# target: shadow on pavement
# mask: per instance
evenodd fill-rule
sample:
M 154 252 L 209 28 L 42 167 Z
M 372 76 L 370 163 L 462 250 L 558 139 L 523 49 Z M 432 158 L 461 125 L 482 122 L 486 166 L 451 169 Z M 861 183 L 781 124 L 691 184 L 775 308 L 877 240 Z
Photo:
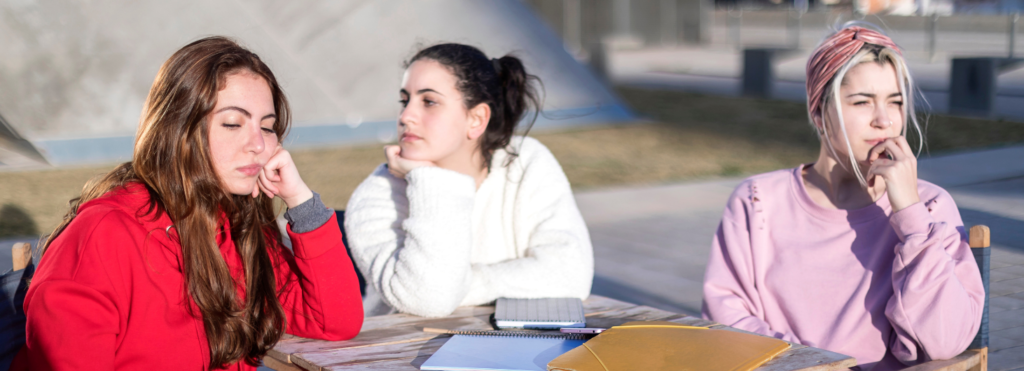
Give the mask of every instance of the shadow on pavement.
M 5 204 L 0 207 L 0 238 L 8 238 L 17 236 L 34 235 L 39 235 L 38 228 L 35 222 L 23 207 L 13 204 Z
M 606 278 L 595 274 L 591 293 L 635 304 L 643 305 L 663 310 L 700 317 L 701 308 L 676 302 L 653 293 Z
M 960 208 L 959 211 L 966 227 L 982 224 L 987 225 L 991 231 L 991 240 L 992 244 L 1024 252 L 1024 221 L 1019 220 L 972 209 Z

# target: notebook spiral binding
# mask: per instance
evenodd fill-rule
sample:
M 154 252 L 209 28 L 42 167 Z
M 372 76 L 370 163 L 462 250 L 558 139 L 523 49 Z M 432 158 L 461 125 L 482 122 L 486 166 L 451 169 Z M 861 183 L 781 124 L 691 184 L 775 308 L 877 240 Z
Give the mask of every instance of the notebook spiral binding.
M 444 333 L 450 335 L 488 336 L 498 336 L 524 338 L 546 338 L 557 339 L 580 340 L 587 340 L 594 335 L 588 334 L 567 333 L 565 334 L 548 334 L 532 333 L 513 331 L 463 331 L 451 330 Z

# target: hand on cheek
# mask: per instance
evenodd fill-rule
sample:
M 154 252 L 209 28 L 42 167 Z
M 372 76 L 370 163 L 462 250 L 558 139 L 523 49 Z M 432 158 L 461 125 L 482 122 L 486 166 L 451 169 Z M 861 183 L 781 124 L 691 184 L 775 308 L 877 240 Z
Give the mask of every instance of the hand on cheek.
M 404 179 L 406 174 L 416 168 L 430 166 L 437 166 L 433 162 L 412 160 L 407 159 L 401 156 L 401 147 L 398 145 L 389 145 L 384 147 L 385 155 L 387 159 L 388 169 L 391 174 L 398 178 Z
M 278 144 L 274 153 L 262 169 L 258 177 L 257 186 L 253 191 L 253 198 L 261 191 L 269 197 L 281 197 L 289 208 L 295 207 L 312 198 L 314 194 L 302 180 L 292 159 L 289 152 Z
M 874 182 L 879 178 L 885 182 L 887 195 L 894 212 L 901 210 L 920 201 L 917 189 L 917 182 L 916 159 L 905 137 L 899 136 L 884 140 L 869 151 L 868 158 L 870 165 L 867 176 L 869 186 L 874 186 Z

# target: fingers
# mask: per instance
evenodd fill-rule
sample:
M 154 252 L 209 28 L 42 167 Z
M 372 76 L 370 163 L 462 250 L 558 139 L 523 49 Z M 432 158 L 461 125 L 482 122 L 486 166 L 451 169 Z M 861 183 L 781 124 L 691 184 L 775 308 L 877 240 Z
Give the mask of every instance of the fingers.
M 887 180 L 889 169 L 903 157 L 902 152 L 891 138 L 880 143 L 871 149 L 869 153 L 870 165 L 867 175 L 869 186 L 873 186 L 875 178 L 879 176 Z
M 274 182 L 282 182 L 280 170 L 291 164 L 290 156 L 286 156 L 287 152 L 282 153 L 279 149 L 264 166 L 264 171 L 260 174 L 267 179 Z
M 438 165 L 430 161 L 420 160 L 414 160 L 403 157 L 403 152 L 401 147 L 397 145 L 390 145 L 384 147 L 385 154 L 387 158 L 387 164 L 389 172 L 397 178 L 404 178 L 411 171 L 417 168 L 424 167 L 433 167 Z
M 872 164 L 869 168 L 866 176 L 869 181 L 869 185 L 873 185 L 873 180 L 875 176 L 883 176 L 883 169 L 885 166 L 881 164 Z
M 886 192 L 894 212 L 916 203 L 920 200 L 917 190 L 916 158 L 905 137 L 901 136 L 888 139 L 885 143 L 887 150 L 894 155 L 894 160 L 879 164 L 880 166 L 873 166 L 870 170 L 882 176 L 886 183 Z
M 267 188 L 264 184 L 260 183 L 258 183 L 258 189 L 260 190 L 270 198 L 274 198 L 277 194 L 277 193 Z
M 294 162 L 287 150 L 279 149 L 263 168 L 269 170 L 266 175 L 268 179 L 274 182 L 282 182 L 299 181 L 299 175 Z
M 389 173 L 398 178 L 404 178 L 405 172 L 404 172 L 400 163 L 400 159 L 401 147 L 397 145 L 387 145 L 389 146 L 384 146 L 384 150 L 387 161 Z
M 268 183 L 265 176 L 265 170 L 261 169 L 259 174 L 258 174 L 256 183 L 254 187 L 251 196 L 253 198 L 257 198 L 260 192 L 264 193 L 270 198 L 274 198 L 276 194 L 276 189 L 267 188 L 266 184 Z
M 906 157 L 904 152 L 893 139 L 890 138 L 882 142 L 880 146 L 884 147 L 885 152 L 888 156 L 887 159 L 891 161 L 900 161 Z
M 903 159 L 915 169 L 916 169 L 917 160 L 916 155 L 914 151 L 909 144 L 905 136 L 900 136 L 895 138 L 895 142 L 898 146 L 903 152 Z
M 896 145 L 901 149 L 904 154 L 912 155 L 914 153 L 907 140 L 903 135 L 893 138 Z
M 397 145 L 389 145 L 384 147 L 385 156 L 390 164 L 396 162 L 401 152 L 401 147 Z
M 905 158 L 905 156 L 896 144 L 889 140 L 887 140 L 872 148 L 871 157 L 875 158 L 875 160 L 870 162 L 868 174 L 880 175 L 885 177 L 888 169 L 894 166 Z
M 878 147 L 883 147 L 893 158 L 891 159 L 898 161 L 914 157 L 914 152 L 905 136 L 897 136 L 888 139 L 876 146 L 873 150 Z
M 274 183 L 267 175 L 267 170 L 260 171 L 259 177 L 257 182 L 260 187 L 269 197 L 273 198 L 275 195 L 280 193 L 278 187 L 274 185 Z
M 870 164 L 866 176 L 869 186 L 873 186 L 877 177 L 881 177 L 890 187 L 905 188 L 916 188 L 916 186 L 908 187 L 904 184 L 916 182 L 916 159 L 910 149 L 909 144 L 903 136 L 886 139 L 874 147 L 869 151 Z
M 910 146 L 903 147 L 899 144 L 899 140 L 902 140 L 905 144 L 905 138 L 899 137 L 895 138 L 889 138 L 873 147 L 869 150 L 868 159 L 869 163 L 873 165 L 878 161 L 881 160 L 885 163 L 892 161 L 900 161 L 908 157 L 910 152 L 906 151 Z
M 876 160 L 880 158 L 885 151 L 884 141 L 876 145 L 869 150 L 868 159 L 868 164 L 874 164 Z
M 295 167 L 289 153 L 278 144 L 272 156 L 264 165 L 257 178 L 257 186 L 253 193 L 258 195 L 259 190 L 271 198 L 282 196 L 282 190 L 294 188 L 290 184 L 302 181 L 298 179 L 297 170 L 292 169 Z M 288 176 L 283 175 L 288 172 Z M 295 172 L 294 176 L 290 174 Z

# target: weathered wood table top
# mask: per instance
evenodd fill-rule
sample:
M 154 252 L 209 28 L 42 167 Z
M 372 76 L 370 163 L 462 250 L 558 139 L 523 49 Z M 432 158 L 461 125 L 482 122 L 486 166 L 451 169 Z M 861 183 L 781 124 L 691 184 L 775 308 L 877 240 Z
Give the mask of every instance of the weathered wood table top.
M 427 318 L 404 314 L 398 314 L 366 318 L 361 331 L 357 337 L 346 341 L 327 341 L 307 339 L 286 335 L 264 359 L 264 365 L 277 370 L 416 370 L 451 336 L 422 332 L 425 327 L 459 330 L 494 330 L 489 320 L 494 311 L 493 305 L 472 307 L 460 307 L 452 314 L 443 318 Z M 703 319 L 619 301 L 591 294 L 583 303 L 588 327 L 610 327 L 632 321 L 669 321 L 683 324 L 741 331 Z M 792 344 L 791 349 L 762 366 L 757 370 L 793 370 L 820 371 L 845 369 L 857 365 L 853 357 L 797 344 Z

